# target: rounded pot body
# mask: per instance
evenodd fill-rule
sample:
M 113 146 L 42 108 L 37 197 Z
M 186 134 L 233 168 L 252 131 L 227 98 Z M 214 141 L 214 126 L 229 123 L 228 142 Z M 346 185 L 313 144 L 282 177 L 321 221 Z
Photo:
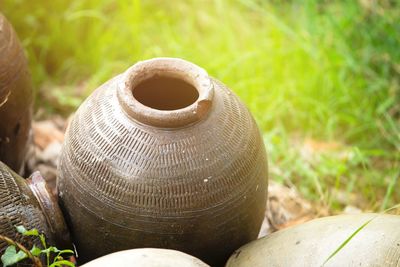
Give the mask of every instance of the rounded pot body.
M 21 243 L 29 249 L 35 244 L 40 247 L 40 239 L 32 239 L 32 237 L 24 237 L 17 233 L 16 226 L 23 226 L 27 229 L 37 229 L 45 235 L 50 244 L 56 244 L 61 246 L 70 245 L 68 232 L 57 202 L 47 189 L 44 180 L 39 173 L 35 173 L 27 180 L 19 176 L 4 164 L 0 161 L 0 235 L 6 236 L 17 242 Z M 0 240 L 0 255 L 2 255 L 7 246 L 6 243 Z
M 21 45 L 12 27 L 5 17 L 0 12 L 0 160 L 16 171 L 22 174 L 24 161 L 31 130 L 32 102 L 33 101 L 31 80 L 26 59 Z
M 263 142 L 256 124 L 248 110 L 232 92 L 221 83 L 209 77 L 205 71 L 196 65 L 180 59 L 159 58 L 137 63 L 121 75 L 114 78 L 97 89 L 80 107 L 67 130 L 63 151 L 60 159 L 58 184 L 60 200 L 80 256 L 83 262 L 113 252 L 132 248 L 149 247 L 176 249 L 193 255 L 214 266 L 223 264 L 234 250 L 257 237 L 264 215 L 267 193 L 267 161 Z
M 383 266 L 394 267 L 399 266 L 400 252 L 400 216 L 376 214 L 359 214 L 355 215 L 342 215 L 322 218 L 282 230 L 250 243 L 235 251 L 225 267 L 260 267 L 275 266 L 279 267 L 302 266 Z M 341 248 L 347 239 L 349 241 Z
M 135 249 L 118 252 L 110 254 L 94 260 L 81 266 L 84 267 L 106 267 L 110 266 L 119 267 L 125 266 L 134 267 L 161 267 L 159 266 L 168 267 L 210 267 L 200 260 L 194 257 L 184 253 L 178 251 L 166 249 L 143 248 L 141 249 Z

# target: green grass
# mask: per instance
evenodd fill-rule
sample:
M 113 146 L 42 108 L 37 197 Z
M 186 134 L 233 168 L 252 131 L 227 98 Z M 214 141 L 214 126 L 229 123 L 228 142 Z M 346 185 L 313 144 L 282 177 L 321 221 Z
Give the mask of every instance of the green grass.
M 100 84 L 139 60 L 160 56 L 180 57 L 196 63 L 234 90 L 249 107 L 264 133 L 271 164 L 271 179 L 296 185 L 306 197 L 339 212 L 349 202 L 354 193 L 361 198 L 353 204 L 369 210 L 381 210 L 400 202 L 400 185 L 398 180 L 400 165 L 400 15 L 400 6 L 393 1 L 316 1 L 262 1 L 252 0 L 230 1 L 156 1 L 108 0 L 54 1 L 2 0 L 0 8 L 15 26 L 27 51 L 38 96 L 37 107 L 65 115 L 74 110 L 84 98 Z M 293 144 L 302 142 L 305 138 L 342 143 L 349 156 L 343 157 L 336 151 L 316 154 L 312 159 L 303 157 L 301 147 Z M 337 191 L 350 197 L 347 202 L 337 198 Z
M 359 227 L 344 241 L 339 246 L 336 250 L 329 255 L 327 259 L 323 262 L 322 266 L 325 266 L 326 262 L 327 263 L 341 251 L 351 240 L 353 238 L 363 229 L 373 220 L 379 215 L 377 215 L 368 220 Z

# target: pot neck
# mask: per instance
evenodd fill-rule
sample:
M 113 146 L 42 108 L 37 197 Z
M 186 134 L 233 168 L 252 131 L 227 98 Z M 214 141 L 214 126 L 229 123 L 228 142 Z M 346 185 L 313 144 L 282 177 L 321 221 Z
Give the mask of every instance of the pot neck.
M 122 79 L 119 81 L 117 91 L 118 100 L 126 114 L 132 118 L 142 123 L 156 127 L 167 128 L 174 128 L 187 126 L 200 120 L 206 116 L 211 108 L 214 92 L 213 83 L 205 70 L 192 63 L 181 59 L 173 58 L 156 58 L 150 60 L 142 61 L 137 63 L 131 67 L 122 75 Z
M 46 220 L 48 226 L 50 230 L 54 237 L 56 244 L 61 246 L 69 246 L 71 243 L 68 229 L 64 220 L 64 218 L 55 196 L 51 192 L 47 186 L 46 182 L 43 178 L 40 172 L 34 172 L 26 181 L 33 194 L 36 198 L 38 202 Z

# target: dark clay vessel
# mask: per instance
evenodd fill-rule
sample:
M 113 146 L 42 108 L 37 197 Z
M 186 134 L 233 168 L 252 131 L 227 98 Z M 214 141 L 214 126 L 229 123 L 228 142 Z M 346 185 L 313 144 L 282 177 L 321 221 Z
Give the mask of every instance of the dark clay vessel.
M 0 12 L 0 160 L 5 163 L 14 170 L 21 173 L 22 169 L 31 127 L 32 91 L 31 81 L 26 59 L 20 43 L 12 27 L 3 15 Z
M 400 216 L 376 214 L 357 214 L 353 215 L 343 215 L 327 217 L 318 219 L 282 230 L 250 243 L 237 250 L 228 261 L 226 267 L 267 267 L 271 266 L 278 267 L 288 267 L 297 266 L 301 267 L 316 266 L 325 266 L 329 267 L 344 266 L 352 267 L 361 266 L 379 266 L 396 267 L 400 266 Z M 331 259 L 330 257 L 339 248 L 341 248 Z M 342 249 L 341 245 L 350 238 Z
M 0 234 L 8 237 L 24 245 L 30 249 L 32 245 L 32 238 L 24 238 L 18 234 L 15 227 L 21 225 L 27 229 L 31 229 L 35 228 L 44 233 L 50 244 L 56 244 L 66 248 L 69 243 L 69 235 L 63 218 L 61 212 L 55 199 L 47 190 L 45 182 L 38 172 L 34 173 L 30 178 L 26 180 L 19 176 L 0 161 Z M 0 255 L 2 255 L 8 244 L 0 240 Z M 39 240 L 36 240 L 36 245 L 40 245 Z
M 263 142 L 256 124 L 248 110 L 232 92 L 222 84 L 209 76 L 203 69 L 187 61 L 169 58 L 159 58 L 137 63 L 122 74 L 102 85 L 82 104 L 68 128 L 60 161 L 58 182 L 60 199 L 82 262 L 110 253 L 131 248 L 151 247 L 174 249 L 193 255 L 214 266 L 223 264 L 234 250 L 257 237 L 263 219 L 267 193 L 267 161 Z

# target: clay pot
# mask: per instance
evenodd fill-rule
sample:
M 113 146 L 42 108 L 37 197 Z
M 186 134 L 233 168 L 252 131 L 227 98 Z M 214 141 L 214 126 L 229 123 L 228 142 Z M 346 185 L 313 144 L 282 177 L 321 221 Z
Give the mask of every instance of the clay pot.
M 44 233 L 50 244 L 55 244 L 63 248 L 70 247 L 69 235 L 61 211 L 58 206 L 56 199 L 48 191 L 44 180 L 38 172 L 34 173 L 30 178 L 26 180 L 19 176 L 0 161 L 0 234 L 8 237 L 23 244 L 28 248 L 32 248 L 32 237 L 23 237 L 17 233 L 16 226 L 23 225 L 27 230 L 35 228 Z M 0 255 L 2 255 L 8 244 L 0 240 Z M 38 238 L 34 244 L 40 245 Z
M 236 251 L 229 260 L 226 267 L 258 267 L 275 266 L 279 267 L 292 266 L 350 266 L 399 266 L 400 252 L 400 216 L 372 214 L 359 214 L 357 215 L 344 215 L 328 217 L 313 220 L 309 222 L 279 231 L 244 246 Z M 328 257 L 333 253 L 362 226 L 371 219 L 371 221 L 354 236 L 340 251 L 324 264 Z
M 12 27 L 3 15 L 0 12 L 0 119 L 0 160 L 17 172 L 22 173 L 25 156 L 27 149 L 27 144 L 29 139 L 31 127 L 32 99 L 32 86 L 27 64 L 23 49 Z
M 82 267 L 107 267 L 111 266 L 118 267 L 126 266 L 133 267 L 161 267 L 159 266 L 168 267 L 210 267 L 200 260 L 187 254 L 178 251 L 165 249 L 143 248 L 141 249 L 135 249 L 118 252 L 99 258 L 81 266 Z
M 80 107 L 67 130 L 63 151 L 60 159 L 58 184 L 60 200 L 80 256 L 84 262 L 109 253 L 132 248 L 149 247 L 176 249 L 196 256 L 214 266 L 223 264 L 234 250 L 257 237 L 264 215 L 267 192 L 267 162 L 263 142 L 256 124 L 248 110 L 232 92 L 222 84 L 209 76 L 203 69 L 187 61 L 170 58 L 158 58 L 137 63 L 122 74 L 107 82 L 94 92 Z

